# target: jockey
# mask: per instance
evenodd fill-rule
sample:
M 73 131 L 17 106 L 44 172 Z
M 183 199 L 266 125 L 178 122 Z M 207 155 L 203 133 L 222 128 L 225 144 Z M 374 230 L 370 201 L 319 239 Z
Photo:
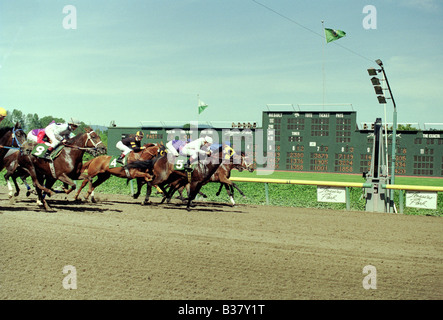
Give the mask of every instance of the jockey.
M 4 108 L 0 107 L 0 124 L 7 115 L 7 112 Z
M 199 154 L 205 156 L 210 155 L 211 152 L 202 150 L 202 147 L 209 148 L 213 141 L 211 137 L 207 136 L 206 137 L 200 138 L 193 141 L 185 145 L 182 149 L 182 154 L 189 156 L 190 156 L 187 161 L 187 162 L 184 169 L 189 170 L 191 166 L 191 163 L 195 161 L 197 158 Z
M 211 145 L 211 151 L 215 151 L 216 150 L 220 147 L 224 147 L 223 148 L 225 154 L 223 159 L 228 160 L 235 154 L 235 150 L 231 147 L 229 142 L 225 142 L 222 144 L 215 144 Z
M 54 122 L 49 124 L 45 129 L 45 133 L 51 142 L 49 143 L 50 147 L 46 150 L 45 158 L 50 159 L 50 154 L 59 144 L 64 142 L 65 140 L 70 138 L 74 136 L 73 132 L 77 129 L 80 123 L 77 119 L 70 118 L 72 119 L 67 123 L 56 123 Z
M 143 132 L 138 130 L 134 138 L 132 135 L 117 142 L 116 146 L 120 151 L 121 149 L 122 153 L 116 161 L 122 164 L 123 164 L 123 159 L 126 155 L 132 151 L 136 152 L 140 152 L 141 150 L 145 149 L 145 147 L 141 147 L 141 141 L 143 137 Z
M 47 139 L 45 131 L 45 128 L 41 128 L 43 129 L 34 129 L 29 132 L 27 136 L 27 139 L 33 142 L 39 143 L 40 144 L 44 143 L 48 145 L 49 146 L 50 145 Z M 55 123 L 54 119 L 50 124 Z
M 30 141 L 41 144 L 41 143 L 45 143 L 44 139 L 46 135 L 45 133 L 45 129 L 33 129 L 28 133 L 27 138 Z M 50 143 L 46 142 L 47 145 L 50 145 L 48 144 Z
M 190 141 L 188 138 L 185 142 L 185 140 L 173 140 L 169 141 L 166 145 L 166 147 L 170 153 L 171 153 L 176 157 L 177 157 L 183 152 L 181 152 L 183 148 L 186 144 L 190 142 Z

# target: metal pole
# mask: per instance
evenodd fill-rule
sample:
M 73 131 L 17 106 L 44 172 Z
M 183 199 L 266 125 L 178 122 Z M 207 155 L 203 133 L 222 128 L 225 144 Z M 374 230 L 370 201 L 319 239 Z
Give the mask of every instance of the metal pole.
M 396 141 L 397 119 L 397 113 L 395 101 L 385 72 L 383 65 L 380 65 L 382 71 L 388 88 L 389 93 L 393 103 L 394 108 L 393 115 L 393 128 L 392 149 L 391 170 L 391 184 L 395 184 L 395 173 Z M 395 191 L 391 190 L 390 195 L 390 201 L 394 202 L 394 192 Z
M 265 192 L 266 204 L 269 205 L 269 196 L 268 183 L 265 183 Z

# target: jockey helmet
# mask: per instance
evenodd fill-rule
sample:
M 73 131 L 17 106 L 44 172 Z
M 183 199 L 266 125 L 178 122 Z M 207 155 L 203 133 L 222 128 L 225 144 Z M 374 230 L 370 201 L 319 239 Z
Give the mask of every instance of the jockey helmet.
M 0 116 L 2 117 L 6 117 L 7 116 L 7 112 L 4 108 L 0 107 Z
M 80 125 L 80 121 L 74 118 L 70 118 L 72 119 L 68 122 L 69 125 L 73 125 L 78 127 Z
M 213 139 L 211 137 L 207 136 L 204 138 L 206 140 L 204 141 L 210 144 L 214 143 L 213 142 Z
M 144 135 L 142 131 L 137 131 L 136 136 L 143 137 Z

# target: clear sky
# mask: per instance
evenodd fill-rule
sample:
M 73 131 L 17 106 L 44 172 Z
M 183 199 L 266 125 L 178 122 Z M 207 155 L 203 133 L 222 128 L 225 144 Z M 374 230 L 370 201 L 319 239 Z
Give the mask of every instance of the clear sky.
M 141 121 L 256 121 L 261 124 L 262 111 L 268 109 L 267 105 L 283 104 L 288 106 L 269 106 L 271 110 L 292 110 L 291 104 L 297 110 L 352 110 L 357 111 L 357 122 L 374 122 L 377 117 L 384 118 L 384 107 L 378 103 L 367 71 L 367 67 L 377 67 L 374 60 L 382 59 L 397 106 L 399 123 L 443 123 L 443 1 L 439 0 L 192 0 L 40 0 L 0 0 L 0 105 L 8 110 L 18 109 L 25 113 L 37 113 L 41 117 L 49 115 L 64 118 L 75 117 L 88 124 L 109 125 L 113 119 L 118 126 L 139 126 Z M 326 44 L 321 20 L 327 28 L 339 29 L 346 32 L 346 37 Z M 200 116 L 197 111 L 198 97 L 209 106 Z M 387 122 L 392 122 L 392 102 L 386 104 Z M 62 12 L 66 4 L 75 7 L 76 19 L 72 10 Z M 363 11 L 368 4 L 377 11 Z M 342 106 L 328 106 L 328 104 L 346 104 Z

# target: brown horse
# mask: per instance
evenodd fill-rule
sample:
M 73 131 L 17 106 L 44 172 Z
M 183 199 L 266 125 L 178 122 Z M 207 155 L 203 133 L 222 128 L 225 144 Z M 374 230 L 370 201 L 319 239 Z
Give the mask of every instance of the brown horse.
M 234 157 L 237 155 L 234 155 L 230 162 L 221 164 L 220 166 L 207 182 L 216 182 L 220 183 L 220 187 L 215 196 L 219 196 L 221 191 L 223 187 L 225 187 L 233 207 L 235 205 L 234 196 L 234 188 L 238 190 L 240 194 L 244 197 L 246 197 L 240 188 L 233 182 L 229 180 L 231 173 L 231 169 L 236 169 L 240 172 L 244 170 L 248 170 L 250 172 L 254 172 L 253 163 L 248 161 L 244 152 L 241 152 L 241 157 L 240 155 L 241 162 L 235 161 Z M 189 186 L 189 184 L 186 186 L 178 189 L 179 195 L 179 199 L 185 200 L 182 195 L 184 188 Z M 199 192 L 205 199 L 207 196 L 203 193 Z
M 26 135 L 18 122 L 17 122 L 14 127 L 6 127 L 0 128 L 0 171 L 5 167 L 3 162 L 4 158 L 8 153 L 8 155 L 13 152 L 20 150 L 21 146 L 26 140 Z
M 112 156 L 107 155 L 103 155 L 86 162 L 82 167 L 81 172 L 85 177 L 85 178 L 75 197 L 75 200 L 79 200 L 79 196 L 82 190 L 89 181 L 89 188 L 84 199 L 87 200 L 92 193 L 91 201 L 95 203 L 94 195 L 93 193 L 95 188 L 99 186 L 113 175 L 121 178 L 132 179 L 136 178 L 138 182 L 141 180 L 150 181 L 152 178 L 150 174 L 133 169 L 127 170 L 121 166 L 110 167 Z M 128 163 L 138 160 L 144 161 L 145 160 L 151 159 L 157 155 L 161 145 L 149 143 L 144 145 L 145 148 L 140 152 L 137 153 L 132 150 L 128 155 Z M 141 182 L 137 184 L 140 186 L 138 192 L 140 192 L 140 188 Z M 93 182 L 92 181 L 94 177 L 98 178 Z
M 52 191 L 41 185 L 38 179 L 37 174 L 30 158 L 29 159 L 29 154 L 32 149 L 29 149 L 26 140 L 26 135 L 18 122 L 17 122 L 14 128 L 5 127 L 7 128 L 0 128 L 0 170 L 6 167 L 8 172 L 5 176 L 7 182 L 9 183 L 8 179 L 10 174 L 12 174 L 19 165 L 23 166 L 22 174 L 25 176 L 30 174 L 35 188 L 46 192 L 52 195 Z M 18 186 L 14 180 L 16 186 L 17 194 L 18 196 Z
M 153 181 L 148 182 L 148 189 L 153 185 L 158 185 L 163 192 L 164 196 L 162 203 L 165 199 L 169 202 L 174 192 L 179 188 L 189 183 L 189 178 L 186 171 L 180 171 L 174 170 L 174 164 L 168 159 L 166 151 L 164 155 L 155 161 L 150 160 L 146 161 L 135 161 L 125 166 L 128 168 L 135 168 L 146 173 L 147 170 L 152 170 L 154 177 Z M 214 152 L 212 157 L 209 157 L 197 164 L 191 174 L 188 200 L 186 209 L 189 211 L 191 207 L 191 203 L 201 188 L 211 177 L 222 163 L 225 154 L 222 146 Z M 171 185 L 167 193 L 165 187 L 169 184 Z
M 85 151 L 86 151 L 94 155 L 106 153 L 106 148 L 102 142 L 98 134 L 94 132 L 91 128 L 86 128 L 85 133 L 79 134 L 65 142 L 64 147 L 58 156 L 53 160 L 48 160 L 31 155 L 32 162 L 38 174 L 39 181 L 43 184 L 46 180 L 45 187 L 51 189 L 54 183 L 59 180 L 66 186 L 71 187 L 68 189 L 64 188 L 64 192 L 68 194 L 77 188 L 74 180 L 79 180 L 85 177 L 81 177 L 82 159 Z M 43 204 L 46 211 L 51 209 L 42 195 L 40 190 L 36 189 L 39 199 Z
M 16 197 L 20 194 L 20 189 L 17 183 L 17 178 L 20 177 L 23 182 L 26 186 L 28 191 L 27 192 L 27 196 L 29 196 L 31 192 L 31 188 L 27 183 L 26 179 L 30 174 L 23 168 L 19 166 L 19 155 L 23 153 L 25 150 L 15 150 L 11 153 L 9 153 L 4 157 L 3 162 L 4 167 L 7 171 L 4 177 L 7 183 L 8 188 L 9 192 L 9 197 Z M 12 178 L 15 188 L 15 192 L 14 194 L 9 178 Z M 33 150 L 26 150 L 28 153 Z M 23 146 L 24 147 L 28 144 L 24 143 Z M 33 166 L 30 160 L 29 163 Z

